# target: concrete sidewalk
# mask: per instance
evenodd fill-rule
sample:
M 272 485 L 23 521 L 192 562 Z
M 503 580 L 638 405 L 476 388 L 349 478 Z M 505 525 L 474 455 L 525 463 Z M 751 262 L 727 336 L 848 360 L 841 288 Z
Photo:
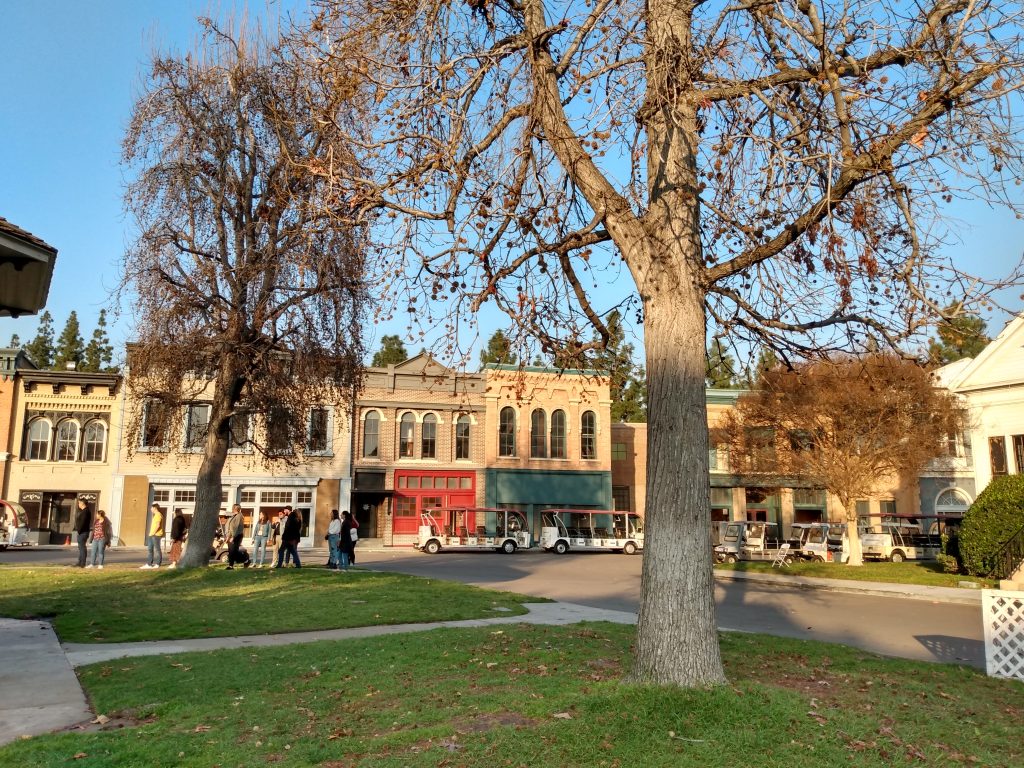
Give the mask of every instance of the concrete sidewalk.
M 948 603 L 981 606 L 982 588 L 963 588 L 835 579 L 789 575 L 782 571 L 774 573 L 749 572 L 715 569 L 714 573 L 716 581 L 750 582 L 828 591 Z

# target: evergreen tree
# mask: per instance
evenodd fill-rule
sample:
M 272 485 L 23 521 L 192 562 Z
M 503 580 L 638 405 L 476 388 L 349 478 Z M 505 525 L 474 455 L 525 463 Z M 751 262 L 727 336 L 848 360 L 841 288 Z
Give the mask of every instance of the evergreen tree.
M 720 337 L 714 337 L 707 351 L 706 383 L 708 387 L 718 389 L 726 389 L 735 388 L 737 384 L 737 366 L 734 358 L 728 353 Z
M 52 368 L 54 352 L 54 342 L 53 319 L 48 311 L 44 311 L 39 318 L 39 324 L 36 335 L 29 343 L 24 346 L 24 350 L 39 369 L 43 370 Z
M 482 350 L 480 354 L 480 359 L 481 365 L 485 365 L 489 363 L 515 365 L 518 360 L 517 356 L 511 351 L 511 343 L 509 339 L 501 330 L 497 330 L 491 337 L 488 342 L 486 349 Z
M 928 349 L 929 360 L 936 365 L 944 365 L 966 357 L 975 358 L 984 348 L 990 340 L 986 333 L 986 323 L 982 318 L 974 315 L 959 315 L 936 327 L 938 338 L 931 341 Z
M 56 370 L 64 370 L 71 362 L 77 367 L 82 361 L 84 355 L 85 345 L 80 331 L 80 327 L 76 312 L 72 309 L 61 335 L 57 341 L 52 368 Z
M 12 334 L 9 345 L 10 348 L 16 349 L 20 347 L 20 338 L 18 334 Z
M 113 350 L 107 334 L 106 311 L 101 309 L 98 318 L 97 325 L 88 344 L 85 349 L 82 362 L 78 369 L 93 372 L 112 371 Z
M 748 365 L 746 369 L 745 380 L 741 383 L 748 389 L 753 389 L 757 388 L 759 382 L 765 373 L 774 369 L 779 366 L 779 360 L 774 350 L 768 347 L 763 347 L 759 350 L 757 358 L 752 368 Z
M 633 359 L 634 346 L 625 342 L 625 330 L 622 324 L 621 314 L 614 309 L 607 318 L 606 326 L 610 333 L 610 339 L 606 347 L 595 355 L 594 365 L 596 369 L 609 376 L 611 400 L 611 417 L 613 421 L 646 422 L 646 407 L 647 393 L 646 376 L 643 368 L 637 366 Z
M 381 340 L 381 349 L 376 352 L 371 363 L 373 367 L 385 367 L 389 365 L 401 363 L 408 359 L 408 353 L 401 339 L 398 335 L 384 335 Z

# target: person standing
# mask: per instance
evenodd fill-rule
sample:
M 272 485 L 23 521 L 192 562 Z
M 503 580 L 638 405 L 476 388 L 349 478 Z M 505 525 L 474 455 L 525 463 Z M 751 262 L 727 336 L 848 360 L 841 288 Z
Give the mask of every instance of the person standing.
M 342 525 L 337 509 L 331 509 L 331 518 L 327 532 L 327 536 L 329 547 L 329 555 L 328 568 L 336 570 L 340 568 L 341 560 L 340 542 Z
M 151 517 L 148 537 L 147 535 L 148 557 L 147 564 L 143 565 L 140 569 L 152 569 L 159 568 L 162 564 L 162 540 L 165 534 L 164 521 L 164 513 L 160 506 L 154 503 L 151 507 Z
M 353 512 L 351 515 L 352 528 L 355 533 L 351 536 L 352 540 L 352 546 L 349 555 L 349 561 L 350 565 L 356 565 L 355 555 L 355 551 L 358 540 L 358 530 L 359 524 Z
M 188 527 L 181 508 L 175 508 L 171 529 L 171 546 L 169 556 L 170 561 L 169 568 L 176 568 L 182 552 L 182 548 Z
M 267 546 L 272 534 L 272 525 L 269 520 L 266 512 L 261 511 L 259 515 L 258 521 L 254 529 L 253 542 L 254 549 L 253 554 L 253 560 L 256 568 L 262 568 L 266 556 Z
M 358 535 L 355 530 L 351 513 L 347 509 L 344 513 L 341 529 L 341 566 L 343 571 L 348 571 L 351 561 L 352 554 L 354 547 L 354 540 Z
M 241 559 L 239 553 L 244 533 L 244 518 L 240 505 L 236 504 L 232 506 L 232 514 L 225 527 L 225 537 L 228 548 L 227 569 L 233 569 L 236 562 L 241 563 Z
M 86 561 L 87 543 L 90 537 L 93 523 L 93 517 L 89 509 L 88 502 L 82 498 L 78 498 L 76 503 L 77 505 L 74 528 L 78 547 L 78 559 L 76 567 L 83 568 L 86 566 Z
M 112 526 L 103 509 L 98 509 L 93 524 L 90 536 L 90 556 L 89 563 L 84 567 L 104 569 L 105 551 L 112 541 Z
M 301 568 L 297 547 L 301 537 L 301 520 L 291 506 L 286 506 L 284 510 L 286 515 L 281 534 L 281 544 L 278 551 L 277 568 L 283 567 L 283 561 L 286 554 L 291 556 L 296 568 Z

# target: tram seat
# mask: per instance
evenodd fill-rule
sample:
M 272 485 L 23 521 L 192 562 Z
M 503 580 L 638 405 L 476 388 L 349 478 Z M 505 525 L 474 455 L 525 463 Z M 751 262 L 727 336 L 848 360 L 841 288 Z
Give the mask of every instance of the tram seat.
M 603 527 L 595 528 L 595 536 L 599 538 L 607 538 L 609 537 L 608 533 L 608 529 Z
M 458 528 L 458 535 L 460 538 L 464 538 L 468 537 L 468 531 L 466 527 L 462 527 Z
M 481 537 L 487 538 L 487 532 L 485 526 L 477 526 L 476 531 L 476 536 Z

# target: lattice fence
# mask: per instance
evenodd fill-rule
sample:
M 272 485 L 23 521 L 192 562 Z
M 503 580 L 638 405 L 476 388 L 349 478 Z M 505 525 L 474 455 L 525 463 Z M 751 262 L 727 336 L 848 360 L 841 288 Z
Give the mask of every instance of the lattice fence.
M 1009 678 L 1024 681 L 1024 591 L 983 590 L 982 599 L 987 671 L 989 676 Z

